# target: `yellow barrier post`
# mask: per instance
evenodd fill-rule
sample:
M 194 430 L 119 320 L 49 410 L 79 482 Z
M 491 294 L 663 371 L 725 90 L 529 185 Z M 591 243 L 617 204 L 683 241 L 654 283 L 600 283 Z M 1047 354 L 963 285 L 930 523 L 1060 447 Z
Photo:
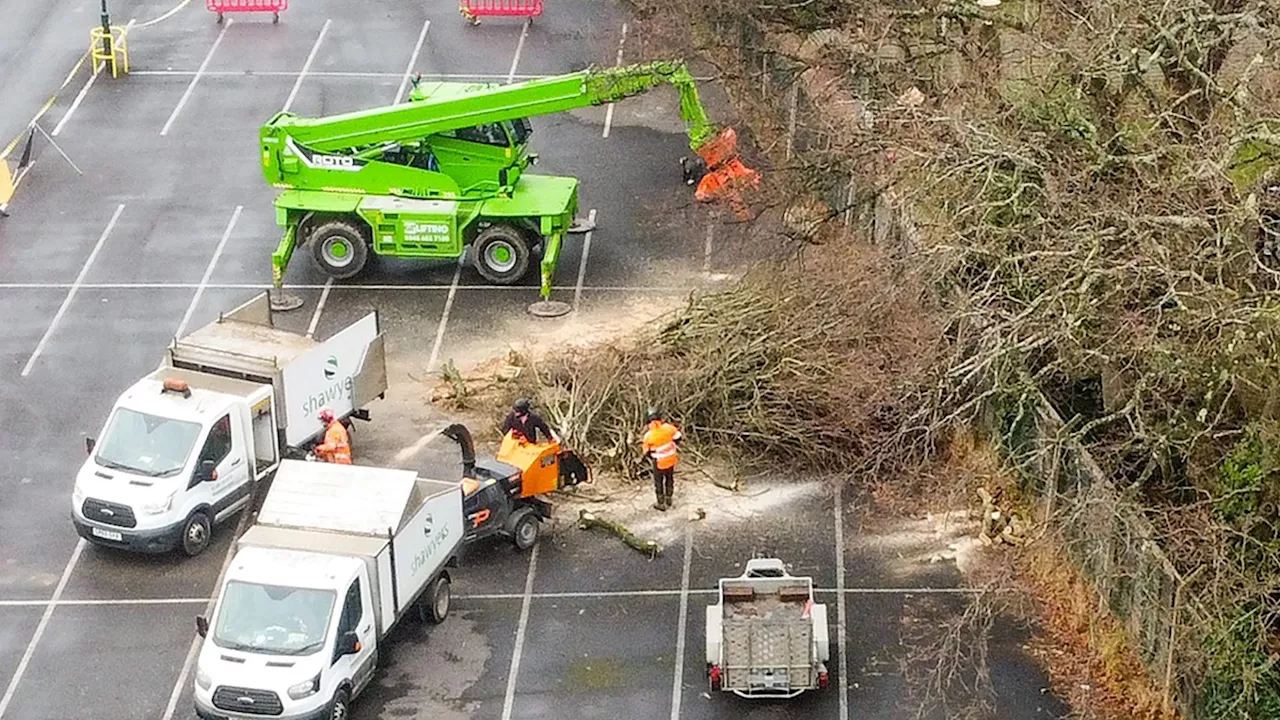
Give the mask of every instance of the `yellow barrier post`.
M 123 66 L 123 72 L 127 74 L 129 70 L 127 39 L 127 27 L 117 26 L 111 26 L 107 28 L 96 27 L 91 30 L 90 51 L 94 75 L 99 72 L 98 61 L 110 63 L 113 78 L 118 77 L 118 63 Z
M 13 196 L 15 189 L 12 175 L 10 171 L 7 159 L 0 158 L 0 214 L 4 213 L 6 207 Z

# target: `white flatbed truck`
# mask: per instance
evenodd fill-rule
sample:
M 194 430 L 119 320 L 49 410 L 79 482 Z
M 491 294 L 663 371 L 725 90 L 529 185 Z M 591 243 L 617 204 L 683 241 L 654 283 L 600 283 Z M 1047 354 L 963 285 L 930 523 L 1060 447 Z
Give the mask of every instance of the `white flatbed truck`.
M 828 683 L 826 663 L 830 661 L 827 607 L 814 601 L 812 578 L 791 576 L 780 559 L 758 558 L 748 561 L 742 576 L 719 579 L 719 602 L 706 608 L 706 659 L 709 685 L 712 691 L 730 692 L 745 698 L 792 698 L 808 690 L 825 688 Z
M 387 383 L 383 337 L 376 314 L 372 312 L 323 342 L 277 327 L 265 293 L 172 343 L 159 368 L 134 384 L 118 398 L 97 440 L 86 438 L 88 457 L 77 475 L 72 495 L 72 521 L 79 534 L 92 543 L 152 554 L 180 548 L 188 555 L 200 554 L 209 543 L 213 527 L 249 506 L 256 483 L 270 477 L 284 457 L 301 456 L 324 433 L 317 412 L 326 405 L 347 423 L 350 417 L 369 418 L 364 405 L 385 394 Z
M 210 618 L 197 617 L 197 631 L 203 638 L 193 681 L 196 715 L 205 720 L 281 718 L 288 720 L 341 720 L 347 718 L 349 704 L 371 681 L 389 631 L 407 616 L 416 615 L 438 624 L 448 616 L 451 595 L 449 572 L 464 537 L 462 483 L 422 479 L 414 471 L 284 460 L 254 524 L 239 539 Z

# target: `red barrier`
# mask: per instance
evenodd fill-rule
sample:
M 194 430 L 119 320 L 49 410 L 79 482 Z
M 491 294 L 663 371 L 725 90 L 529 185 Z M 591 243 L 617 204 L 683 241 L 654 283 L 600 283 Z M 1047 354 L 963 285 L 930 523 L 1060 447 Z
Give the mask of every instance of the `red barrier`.
M 478 24 L 480 17 L 488 16 L 501 17 L 534 17 L 542 15 L 543 5 L 542 0 L 460 0 L 460 10 L 463 16 L 474 24 Z
M 225 12 L 271 12 L 273 16 L 273 22 L 278 22 L 280 12 L 286 10 L 288 6 L 288 0 L 206 0 L 206 9 L 217 13 L 217 22 L 221 23 Z

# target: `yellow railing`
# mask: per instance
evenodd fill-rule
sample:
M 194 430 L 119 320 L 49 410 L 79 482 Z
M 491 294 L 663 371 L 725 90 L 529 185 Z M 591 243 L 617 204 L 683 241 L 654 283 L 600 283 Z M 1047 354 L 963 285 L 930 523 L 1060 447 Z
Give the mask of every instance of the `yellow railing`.
M 110 63 L 113 78 L 118 76 L 118 62 L 123 68 L 123 72 L 127 74 L 129 70 L 127 39 L 127 27 L 117 26 L 110 26 L 110 28 L 96 27 L 91 30 L 90 51 L 94 74 L 99 71 L 99 62 Z

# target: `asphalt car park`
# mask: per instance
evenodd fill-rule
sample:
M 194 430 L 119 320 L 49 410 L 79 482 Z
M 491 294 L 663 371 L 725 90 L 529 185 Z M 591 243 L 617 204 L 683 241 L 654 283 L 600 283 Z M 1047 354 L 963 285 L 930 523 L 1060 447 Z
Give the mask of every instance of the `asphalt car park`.
M 277 25 L 262 17 L 231 15 L 222 25 L 194 4 L 130 35 L 132 72 L 119 78 L 81 76 L 51 108 L 47 121 L 74 167 L 49 150 L 42 154 L 0 227 L 0 348 L 6 363 L 0 431 L 7 440 L 0 509 L 0 719 L 191 718 L 192 617 L 206 610 L 231 546 L 233 524 L 223 527 L 206 553 L 196 558 L 135 556 L 89 546 L 78 539 L 68 518 L 70 490 L 87 436 L 96 433 L 118 393 L 155 366 L 168 342 L 270 287 L 270 254 L 280 235 L 258 166 L 257 128 L 277 110 L 317 116 L 403 100 L 411 76 L 504 82 L 626 60 L 625 13 L 611 2 L 552 3 L 537 22 L 492 21 L 470 28 L 451 2 L 359 5 L 329 0 L 294 4 Z M 823 490 L 740 523 L 685 527 L 678 514 L 667 519 L 668 550 L 653 560 L 563 523 L 527 555 L 496 541 L 470 548 L 457 574 L 455 615 L 441 627 L 399 627 L 375 686 L 353 708 L 355 718 L 664 718 L 893 716 L 899 693 L 889 670 L 903 598 L 920 593 L 959 597 L 953 577 L 895 578 L 887 587 L 875 552 L 845 552 L 856 529 L 831 491 Z M 679 247 L 641 230 L 648 216 L 685 193 L 676 159 L 687 151 L 673 95 L 626 101 L 675 115 L 656 125 L 622 104 L 615 115 L 602 110 L 533 119 L 540 172 L 580 177 L 582 214 L 595 213 L 597 230 L 570 238 L 563 253 L 554 296 L 591 309 L 624 294 L 684 294 L 709 261 L 710 247 Z M 532 322 L 524 307 L 536 297 L 536 280 L 517 288 L 488 287 L 468 266 L 379 260 L 352 282 L 332 283 L 299 251 L 285 279 L 303 306 L 278 318 L 284 326 L 323 337 L 375 308 L 388 335 L 393 385 L 411 372 L 429 372 L 460 352 L 502 348 L 505 329 Z M 716 581 L 758 553 L 778 555 L 815 580 L 842 635 L 829 690 L 785 703 L 756 704 L 705 694 L 702 617 Z M 141 2 L 128 10 L 144 22 L 169 8 Z M 447 474 L 457 465 L 432 461 L 422 471 Z M 693 265 L 687 278 L 668 269 Z

